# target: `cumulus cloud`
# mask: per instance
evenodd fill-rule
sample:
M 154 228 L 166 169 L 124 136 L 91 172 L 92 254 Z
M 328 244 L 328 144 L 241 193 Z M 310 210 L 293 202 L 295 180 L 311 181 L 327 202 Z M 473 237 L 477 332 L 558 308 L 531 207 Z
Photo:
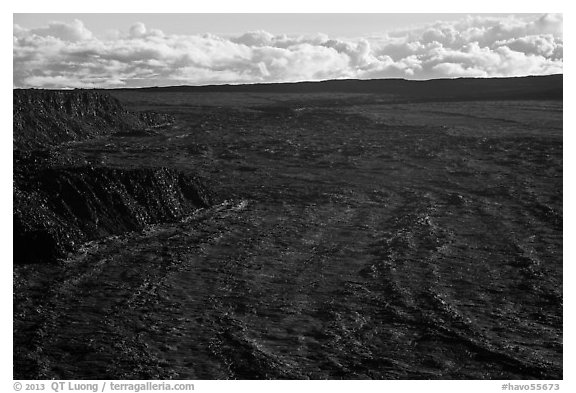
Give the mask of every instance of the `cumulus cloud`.
M 24 35 L 34 35 L 42 37 L 52 37 L 64 41 L 80 41 L 92 39 L 92 34 L 84 25 L 82 21 L 76 19 L 72 22 L 68 24 L 61 22 L 50 22 L 48 26 L 30 30 L 29 31 L 15 26 L 15 34 Z
M 398 77 L 410 79 L 422 79 L 444 77 L 496 77 L 561 73 L 563 64 L 563 16 L 546 14 L 531 20 L 519 17 L 465 17 L 457 21 L 436 23 L 404 31 L 393 31 L 379 36 L 339 39 L 320 34 L 309 36 L 274 35 L 264 31 L 249 32 L 233 37 L 223 37 L 211 34 L 197 35 L 169 35 L 138 22 L 127 28 L 126 33 L 110 34 L 106 38 L 96 37 L 78 19 L 70 23 L 52 22 L 42 28 L 28 29 L 14 24 L 13 41 L 14 86 L 58 88 L 142 86 L 190 84 L 273 82 L 349 78 L 377 78 Z
M 130 27 L 130 36 L 133 37 L 141 37 L 145 36 L 147 30 L 145 25 L 143 23 L 139 22 Z
M 255 31 L 253 32 L 249 32 L 244 34 L 239 37 L 230 39 L 233 42 L 253 47 L 264 46 L 268 46 L 272 44 L 275 38 L 273 35 L 265 31 Z

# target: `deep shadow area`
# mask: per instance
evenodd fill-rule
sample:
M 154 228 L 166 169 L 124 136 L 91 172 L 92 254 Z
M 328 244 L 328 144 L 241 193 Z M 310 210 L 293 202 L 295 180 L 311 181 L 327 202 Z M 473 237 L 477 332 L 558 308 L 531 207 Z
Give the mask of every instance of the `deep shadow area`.
M 561 379 L 563 375 L 562 196 L 562 75 L 545 77 L 416 82 L 400 81 L 336 81 L 302 84 L 116 90 L 92 93 L 114 98 L 122 118 L 140 119 L 126 127 L 107 126 L 121 120 L 89 120 L 86 129 L 98 129 L 65 143 L 51 143 L 41 149 L 27 142 L 15 150 L 15 238 L 21 242 L 14 270 L 14 379 Z M 72 124 L 60 109 L 53 109 L 58 122 Z M 43 138 L 52 133 L 39 126 Z

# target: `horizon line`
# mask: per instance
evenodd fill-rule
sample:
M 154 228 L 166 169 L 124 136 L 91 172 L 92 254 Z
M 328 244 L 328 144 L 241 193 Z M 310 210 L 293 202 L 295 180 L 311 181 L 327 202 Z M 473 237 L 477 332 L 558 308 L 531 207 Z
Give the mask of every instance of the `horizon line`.
M 225 87 L 258 86 L 283 85 L 310 84 L 315 84 L 331 82 L 340 82 L 353 81 L 360 82 L 383 81 L 395 81 L 418 82 L 466 80 L 482 80 L 505 79 L 535 78 L 544 77 L 563 76 L 563 73 L 522 75 L 514 76 L 470 76 L 448 77 L 424 79 L 388 78 L 371 78 L 367 79 L 351 78 L 328 79 L 320 80 L 309 80 L 276 82 L 257 82 L 213 84 L 204 84 L 198 85 L 188 84 L 176 85 L 154 86 L 126 87 L 96 87 L 88 88 L 68 87 L 54 88 L 32 87 L 13 87 L 13 90 L 133 90 L 156 89 L 183 88 L 187 87 L 192 88 Z

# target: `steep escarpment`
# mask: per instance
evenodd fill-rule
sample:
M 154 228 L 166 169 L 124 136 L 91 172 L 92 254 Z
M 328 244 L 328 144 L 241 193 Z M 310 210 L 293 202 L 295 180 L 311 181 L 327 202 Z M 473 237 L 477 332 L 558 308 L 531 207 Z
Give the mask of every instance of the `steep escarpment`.
M 90 91 L 54 91 L 14 90 L 14 124 L 13 135 L 14 145 L 13 206 L 14 259 L 15 264 L 53 261 L 65 256 L 84 242 L 129 231 L 141 230 L 150 224 L 177 221 L 196 210 L 211 205 L 211 194 L 198 178 L 191 174 L 161 167 L 139 167 L 117 165 L 112 168 L 74 154 L 75 145 L 63 147 L 60 143 L 103 136 L 114 138 L 130 133 L 145 139 L 151 128 L 167 124 L 172 120 L 170 116 L 151 112 L 135 113 L 128 111 L 115 99 L 108 95 Z
M 129 111 L 116 99 L 107 94 L 86 90 L 62 91 L 40 90 L 13 90 L 13 145 L 14 149 L 36 149 L 59 144 L 65 142 L 87 139 L 102 135 L 120 132 L 127 132 L 155 127 L 171 122 L 172 117 L 152 112 L 134 113 Z
M 149 224 L 178 220 L 197 209 L 211 204 L 211 194 L 195 177 L 164 168 L 124 169 L 93 166 L 89 164 L 58 166 L 42 165 L 47 161 L 29 156 L 17 160 L 19 171 L 14 174 L 14 263 L 40 262 L 49 261 L 64 256 L 78 245 L 86 241 L 129 231 L 140 230 Z

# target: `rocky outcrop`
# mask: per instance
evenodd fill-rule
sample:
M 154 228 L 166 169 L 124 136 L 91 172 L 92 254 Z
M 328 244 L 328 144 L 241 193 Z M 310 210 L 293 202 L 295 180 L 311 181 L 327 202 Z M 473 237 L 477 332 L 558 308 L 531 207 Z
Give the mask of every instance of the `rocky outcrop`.
M 64 91 L 14 90 L 14 143 L 13 212 L 14 264 L 53 262 L 73 251 L 84 242 L 129 231 L 141 230 L 151 224 L 177 221 L 199 208 L 211 205 L 211 194 L 198 178 L 192 175 L 161 167 L 127 168 L 96 165 L 74 154 L 68 154 L 68 148 L 54 147 L 64 142 L 80 140 L 115 133 L 124 135 L 128 132 L 144 138 L 148 129 L 164 125 L 171 121 L 171 116 L 150 112 L 133 113 L 126 110 L 119 101 L 105 94 L 93 91 Z
M 28 170 L 14 177 L 14 263 L 48 262 L 64 256 L 83 242 L 129 231 L 140 230 L 150 224 L 179 220 L 199 208 L 207 207 L 211 202 L 211 195 L 197 178 L 165 168 L 122 169 L 81 165 L 50 167 L 33 171 Z M 26 168 L 31 169 L 36 165 L 28 164 Z M 35 156 L 36 163 L 42 162 Z
M 125 109 L 118 100 L 107 94 L 89 90 L 58 91 L 46 90 L 13 90 L 13 149 L 37 149 L 55 145 L 65 142 L 87 139 L 101 135 L 119 132 L 127 132 L 144 129 L 168 123 L 173 119 L 169 116 L 152 112 L 134 113 Z

